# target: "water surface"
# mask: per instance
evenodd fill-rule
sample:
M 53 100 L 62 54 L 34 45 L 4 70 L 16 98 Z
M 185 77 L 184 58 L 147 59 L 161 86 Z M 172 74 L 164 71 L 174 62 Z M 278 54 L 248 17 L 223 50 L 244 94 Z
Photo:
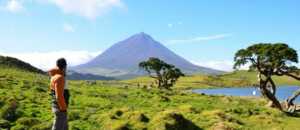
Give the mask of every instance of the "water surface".
M 207 89 L 195 89 L 191 92 L 202 94 L 203 93 L 209 95 L 218 95 L 235 96 L 261 96 L 260 92 L 257 88 L 253 87 L 248 87 L 244 88 L 225 88 Z M 300 88 L 300 87 L 296 86 L 279 86 L 281 87 L 277 87 L 276 97 L 280 100 L 282 101 L 286 99 L 290 96 L 291 96 L 293 92 Z M 295 102 L 300 103 L 300 95 L 299 98 L 297 98 Z

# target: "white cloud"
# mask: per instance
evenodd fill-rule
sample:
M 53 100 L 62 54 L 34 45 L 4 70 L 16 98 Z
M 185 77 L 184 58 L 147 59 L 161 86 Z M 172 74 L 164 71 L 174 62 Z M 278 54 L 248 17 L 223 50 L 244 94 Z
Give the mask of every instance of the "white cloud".
M 89 19 L 94 19 L 98 16 L 102 15 L 108 11 L 115 7 L 123 7 L 123 2 L 122 4 L 121 0 L 46 0 L 49 2 L 55 5 L 61 9 L 62 9 L 64 13 L 69 14 L 74 14 L 78 15 L 83 16 Z
M 224 71 L 230 72 L 234 70 L 233 68 L 234 62 L 229 60 L 211 60 L 207 61 L 203 60 L 204 61 L 192 61 L 190 62 L 196 65 L 210 68 L 211 68 Z M 248 70 L 250 65 L 250 63 L 245 64 L 247 65 L 242 66 L 239 68 L 236 69 L 240 70 Z M 296 64 L 291 64 L 294 65 L 298 67 L 300 67 L 300 63 Z
M 25 9 L 24 5 L 25 1 L 26 3 L 33 2 L 31 3 L 47 4 L 51 4 L 56 6 L 60 9 L 66 14 L 73 14 L 85 17 L 92 20 L 99 16 L 103 15 L 109 11 L 113 8 L 118 7 L 116 8 L 121 8 L 125 7 L 122 1 L 123 0 L 7 0 L 6 6 L 2 7 L 5 10 L 15 13 L 19 12 Z
M 234 62 L 229 60 L 211 60 L 209 61 L 191 61 L 193 64 L 201 66 L 215 69 L 225 71 L 230 72 L 234 70 L 233 68 Z M 249 64 L 246 65 L 239 68 L 241 70 L 248 70 L 249 68 Z
M 202 37 L 202 36 L 195 37 L 187 39 L 182 39 L 170 40 L 166 42 L 172 44 L 185 43 L 190 43 L 195 42 L 208 41 L 213 40 L 222 39 L 232 36 L 232 34 L 217 34 L 219 35 L 206 36 Z
M 75 28 L 70 24 L 66 23 L 63 25 L 63 31 L 68 32 L 75 32 Z
M 63 51 L 43 52 L 38 52 L 18 53 L 1 53 L 0 51 L 0 55 L 9 56 L 14 57 L 29 63 L 32 65 L 44 70 L 46 70 L 50 69 L 55 66 L 56 60 L 63 57 L 67 60 L 69 66 L 73 66 L 85 63 L 92 59 L 101 53 L 102 52 L 97 52 L 79 51 L 75 51 L 65 50 Z
M 166 25 L 170 28 L 172 28 L 176 25 L 180 25 L 184 24 L 180 21 L 176 23 L 170 23 Z
M 215 69 L 225 71 L 229 71 L 227 72 L 233 71 L 233 62 L 228 60 L 221 60 L 217 61 L 192 61 L 192 63 L 195 63 L 193 64 L 201 66 Z
M 11 0 L 7 1 L 5 8 L 5 10 L 6 10 L 13 13 L 17 13 L 23 11 L 21 10 L 25 10 L 24 9 L 22 2 L 23 1 L 17 0 Z

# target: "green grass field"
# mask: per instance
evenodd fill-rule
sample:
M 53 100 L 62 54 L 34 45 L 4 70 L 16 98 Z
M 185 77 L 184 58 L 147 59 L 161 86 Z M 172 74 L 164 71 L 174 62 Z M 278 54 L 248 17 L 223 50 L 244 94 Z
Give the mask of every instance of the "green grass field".
M 235 71 L 235 72 L 223 74 L 223 75 L 212 76 L 206 75 L 197 75 L 181 77 L 178 81 L 175 86 L 175 89 L 183 89 L 202 88 L 206 88 L 227 87 L 247 87 L 252 86 L 257 84 L 257 73 L 255 72 L 241 71 Z M 273 78 L 277 86 L 291 85 L 300 86 L 300 82 L 296 80 L 289 77 L 284 76 L 280 77 L 278 76 L 274 76 Z M 138 78 L 122 81 L 121 82 L 130 84 L 135 85 L 140 84 L 140 86 L 145 86 L 143 85 L 149 86 L 155 83 L 154 80 L 148 77 L 138 77 Z
M 225 130 L 230 129 L 269 130 L 294 130 L 299 128 L 300 117 L 292 117 L 273 109 L 265 107 L 266 102 L 262 99 L 247 97 L 241 98 L 237 97 L 211 96 L 194 94 L 178 89 L 171 91 L 165 91 L 154 89 L 132 87 L 129 85 L 137 83 L 149 83 L 149 78 L 139 78 L 125 81 L 98 81 L 93 83 L 85 81 L 70 81 L 69 86 L 71 93 L 71 103 L 68 112 L 70 129 L 75 130 L 159 130 L 191 130 L 212 129 Z M 13 130 L 46 130 L 51 127 L 52 115 L 50 105 L 50 98 L 48 94 L 48 87 L 49 77 L 43 75 L 27 72 L 22 70 L 4 67 L 0 67 L 0 128 L 10 127 Z M 180 88 L 186 85 L 200 87 L 207 87 L 211 86 L 204 83 L 206 76 L 182 77 L 176 87 Z M 232 78 L 231 83 L 240 75 L 244 76 L 246 72 L 241 72 L 230 75 L 224 75 L 220 76 L 223 80 Z M 283 85 L 285 82 L 291 83 L 288 79 L 279 79 Z M 247 76 L 252 77 L 256 76 L 253 74 Z

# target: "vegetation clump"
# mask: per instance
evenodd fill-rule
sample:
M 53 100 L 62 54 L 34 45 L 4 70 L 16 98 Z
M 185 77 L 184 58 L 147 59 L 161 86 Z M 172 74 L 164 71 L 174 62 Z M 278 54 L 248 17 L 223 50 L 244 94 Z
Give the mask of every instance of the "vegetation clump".
M 0 129 L 6 129 L 10 128 L 10 122 L 6 120 L 2 119 L 0 119 Z
M 39 73 L 41 74 L 45 74 L 45 72 L 41 70 L 36 68 L 31 65 L 20 60 L 12 57 L 0 56 L 0 66 L 12 67 L 17 68 L 28 71 L 33 72 Z
M 0 115 L 2 119 L 4 119 L 10 121 L 15 121 L 18 117 L 17 110 L 16 112 L 17 108 L 17 103 L 15 99 L 10 99 L 1 109 Z
M 124 109 L 120 109 L 114 110 L 111 112 L 107 114 L 104 114 L 99 117 L 97 121 L 102 124 L 103 124 L 102 129 L 115 130 L 147 130 L 147 123 L 148 123 L 150 119 L 143 113 L 139 111 L 132 111 L 126 108 L 122 108 Z
M 292 64 L 294 63 L 298 63 L 298 56 L 297 51 L 290 47 L 286 44 L 282 43 L 274 43 L 276 44 L 268 43 L 260 43 L 247 47 L 249 48 L 239 50 L 235 55 L 234 60 L 235 61 L 234 68 L 237 68 L 244 65 L 250 63 L 250 70 L 254 70 L 258 72 L 258 76 L 259 88 L 263 96 L 271 101 L 269 106 L 273 106 L 283 111 L 281 104 L 276 97 L 276 85 L 273 79 L 273 76 L 288 76 L 300 80 L 300 77 L 298 77 L 299 71 L 297 67 Z M 292 105 L 295 99 L 300 93 L 288 99 L 288 106 Z
M 155 79 L 158 85 L 158 88 L 161 88 L 170 89 L 181 76 L 184 76 L 180 69 L 177 68 L 173 65 L 167 63 L 157 58 L 151 57 L 148 61 L 144 61 L 139 64 L 139 67 L 142 68 L 147 71 L 150 77 Z
M 189 130 L 201 130 L 201 128 L 196 125 L 192 122 L 184 117 L 183 115 L 178 112 L 170 110 L 171 111 L 164 111 L 156 114 L 158 115 L 154 116 L 150 123 L 152 124 L 150 129 L 153 130 Z
M 70 129 L 75 130 L 89 129 L 93 130 L 151 130 L 175 129 L 181 128 L 188 129 L 211 129 L 223 123 L 227 128 L 240 129 L 298 129 L 300 118 L 289 116 L 275 109 L 263 106 L 267 102 L 262 99 L 218 96 L 201 95 L 174 89 L 172 91 L 156 89 L 147 89 L 137 88 L 129 84 L 127 89 L 124 89 L 122 84 L 116 85 L 116 82 L 98 81 L 96 85 L 90 85 L 85 81 L 70 81 L 69 86 L 71 97 L 68 112 Z M 0 87 L 0 111 L 1 115 L 8 115 L 4 113 L 13 113 L 13 119 L 6 116 L 0 116 L 0 129 L 15 129 L 46 130 L 51 129 L 51 123 L 53 118 L 48 93 L 49 85 L 48 87 L 49 78 L 43 75 L 14 68 L 0 68 L 0 83 L 2 87 Z M 17 102 L 14 108 L 13 102 Z M 189 81 L 194 82 L 194 78 Z

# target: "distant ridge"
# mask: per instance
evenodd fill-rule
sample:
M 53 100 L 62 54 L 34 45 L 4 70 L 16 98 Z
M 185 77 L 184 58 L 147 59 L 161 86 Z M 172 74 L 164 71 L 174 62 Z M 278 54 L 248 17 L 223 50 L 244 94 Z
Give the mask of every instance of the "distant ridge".
M 80 73 L 72 71 L 68 71 L 67 74 L 67 79 L 70 80 L 115 80 L 115 78 L 111 77 L 107 77 L 99 75 L 89 74 Z
M 181 69 L 184 73 L 189 74 L 199 73 L 206 74 L 219 74 L 223 72 L 221 71 L 195 65 L 176 54 L 160 43 L 152 38 L 151 36 L 143 32 L 141 32 L 115 44 L 89 62 L 72 68 L 75 71 L 83 73 L 87 73 L 107 76 L 112 77 L 116 77 L 120 78 L 124 77 L 128 78 L 144 74 L 144 72 L 138 68 L 138 64 L 142 61 L 146 60 L 150 57 L 156 57 L 162 59 L 168 63 L 172 64 Z
M 43 74 L 47 74 L 45 72 L 31 65 L 30 64 L 16 58 L 4 56 L 0 56 L 0 66 L 9 67 L 21 69 L 27 71 Z
M 4 56 L 0 56 L 0 67 L 5 67 L 14 68 L 18 69 L 35 73 L 44 74 L 48 74 L 42 70 L 39 69 L 31 65 L 30 64 L 16 58 Z M 101 75 L 85 74 L 79 73 L 71 71 L 68 71 L 67 74 L 68 79 L 71 80 L 113 80 L 115 79 L 111 77 L 99 76 Z

